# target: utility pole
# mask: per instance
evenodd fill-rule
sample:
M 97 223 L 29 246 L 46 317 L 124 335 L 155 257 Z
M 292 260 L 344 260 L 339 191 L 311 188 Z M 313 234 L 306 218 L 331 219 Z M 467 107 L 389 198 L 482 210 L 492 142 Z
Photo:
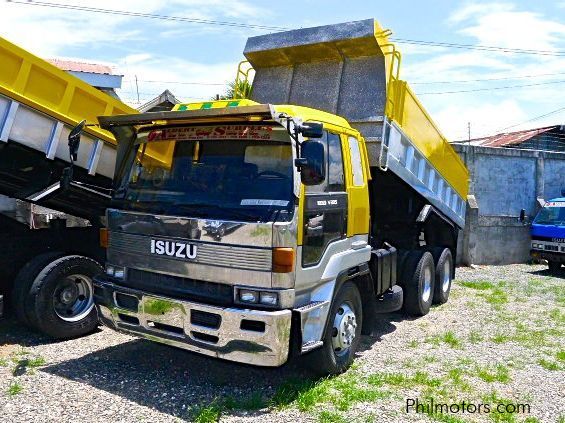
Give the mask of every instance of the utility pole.
M 467 123 L 468 137 L 468 142 L 470 146 L 471 140 L 471 123 L 469 122 Z
M 137 75 L 135 75 L 136 90 L 137 94 L 137 102 L 139 105 L 140 101 L 139 93 L 138 80 Z

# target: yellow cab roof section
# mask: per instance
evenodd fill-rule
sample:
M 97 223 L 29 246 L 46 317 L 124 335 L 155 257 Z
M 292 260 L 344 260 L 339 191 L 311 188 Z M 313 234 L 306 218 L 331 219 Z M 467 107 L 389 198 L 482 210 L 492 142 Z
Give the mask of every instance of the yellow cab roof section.
M 303 121 L 313 121 L 326 123 L 354 131 L 346 119 L 331 113 L 309 107 L 289 105 L 273 105 L 274 113 L 284 113 L 295 118 L 299 118 Z M 184 103 L 178 104 L 171 110 L 176 111 L 209 110 L 236 107 L 244 108 L 250 106 L 259 106 L 260 103 L 247 99 L 237 99 L 233 100 L 217 100 L 206 102 Z

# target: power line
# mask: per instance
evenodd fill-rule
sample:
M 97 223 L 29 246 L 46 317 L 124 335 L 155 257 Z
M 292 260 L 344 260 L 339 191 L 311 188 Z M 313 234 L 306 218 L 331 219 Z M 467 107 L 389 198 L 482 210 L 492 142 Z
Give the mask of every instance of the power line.
M 144 80 L 140 79 L 137 81 L 147 83 L 171 84 L 193 85 L 204 86 L 225 86 L 228 84 L 226 83 L 218 83 L 208 82 L 186 81 L 172 81 L 150 80 Z M 124 79 L 123 82 L 128 81 L 128 79 Z
M 528 87 L 545 85 L 565 83 L 565 80 L 558 81 L 553 81 L 531 84 L 527 84 L 507 86 L 497 87 L 481 88 L 465 90 L 445 91 L 439 92 L 435 92 L 417 93 L 417 95 L 435 95 L 446 94 L 465 93 L 469 92 L 490 91 L 495 90 L 510 89 Z
M 508 129 L 528 123 L 534 121 L 541 119 L 560 112 L 565 110 L 565 106 L 555 110 L 535 117 L 525 121 L 505 127 L 496 131 L 496 133 L 500 133 L 505 131 Z
M 271 30 L 276 31 L 283 31 L 287 29 L 283 27 L 265 25 L 251 24 L 236 22 L 223 21 L 204 19 L 175 16 L 125 11 L 124 10 L 106 9 L 68 4 L 63 4 L 47 2 L 40 2 L 32 0 L 23 1 L 13 0 L 6 0 L 6 2 L 22 5 L 33 6 L 39 6 L 53 8 L 73 10 L 97 13 L 135 17 L 139 17 L 171 21 L 187 22 L 201 24 L 224 26 L 243 28 Z
M 47 2 L 40 2 L 32 0 L 4 0 L 7 2 L 21 5 L 46 7 L 116 15 L 173 21 L 187 22 L 200 24 L 226 26 L 232 27 L 269 30 L 276 31 L 285 31 L 291 29 L 287 27 L 252 24 L 228 21 L 223 21 L 156 14 L 125 11 L 124 10 L 106 9 L 76 5 Z M 494 46 L 475 45 L 434 41 L 424 40 L 415 40 L 391 37 L 391 41 L 395 41 L 401 44 L 410 44 L 437 47 L 443 47 L 507 53 L 552 56 L 565 56 L 565 51 L 559 51 L 525 49 Z
M 463 44 L 431 41 L 419 40 L 414 40 L 391 37 L 390 40 L 403 44 L 424 45 L 422 46 L 443 47 L 476 50 L 509 53 L 525 54 L 549 56 L 565 56 L 565 51 L 536 50 L 530 49 L 510 48 L 506 47 Z
M 490 78 L 473 79 L 461 80 L 437 81 L 411 82 L 411 85 L 421 85 L 444 84 L 468 83 L 475 82 L 483 82 L 505 80 L 524 79 L 544 77 L 545 76 L 550 76 L 565 75 L 565 72 L 559 72 L 557 73 L 549 73 L 529 75 Z

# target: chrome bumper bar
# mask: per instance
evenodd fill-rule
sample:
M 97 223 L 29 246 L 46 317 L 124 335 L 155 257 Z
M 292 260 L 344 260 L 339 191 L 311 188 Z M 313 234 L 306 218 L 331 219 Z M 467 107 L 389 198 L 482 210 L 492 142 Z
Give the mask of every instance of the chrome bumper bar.
M 265 311 L 220 307 L 163 297 L 119 286 L 110 282 L 94 279 L 95 302 L 99 317 L 103 324 L 115 330 L 210 356 L 238 362 L 261 366 L 280 366 L 288 360 L 291 320 L 291 310 Z

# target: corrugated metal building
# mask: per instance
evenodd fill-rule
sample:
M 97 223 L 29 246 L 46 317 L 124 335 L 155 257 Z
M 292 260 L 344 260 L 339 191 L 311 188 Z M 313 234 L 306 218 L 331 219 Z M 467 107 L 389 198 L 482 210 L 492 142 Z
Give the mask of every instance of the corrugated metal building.
M 523 149 L 561 152 L 565 152 L 565 125 L 555 125 L 546 127 L 498 134 L 492 136 L 474 139 L 470 141 L 456 141 L 457 144 L 468 144 L 477 146 L 488 147 L 516 148 Z

